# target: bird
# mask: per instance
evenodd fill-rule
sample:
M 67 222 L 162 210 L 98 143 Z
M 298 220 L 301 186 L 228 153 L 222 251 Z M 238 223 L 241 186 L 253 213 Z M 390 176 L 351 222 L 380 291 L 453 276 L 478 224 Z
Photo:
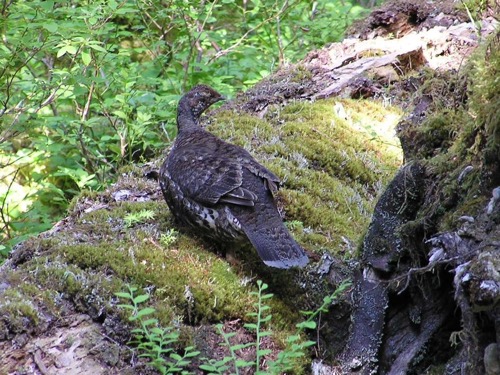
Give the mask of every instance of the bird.
M 181 223 L 194 229 L 203 236 L 223 244 L 243 242 L 247 241 L 251 243 L 266 266 L 284 269 L 295 267 L 304 267 L 308 262 L 308 257 L 305 251 L 293 238 L 284 224 L 277 207 L 275 196 L 281 181 L 276 175 L 260 164 L 243 148 L 224 141 L 201 127 L 199 121 L 201 114 L 213 104 L 226 98 L 207 85 L 200 84 L 194 87 L 179 100 L 177 112 L 177 134 L 174 143 L 159 172 L 159 184 L 166 202 L 174 217 Z

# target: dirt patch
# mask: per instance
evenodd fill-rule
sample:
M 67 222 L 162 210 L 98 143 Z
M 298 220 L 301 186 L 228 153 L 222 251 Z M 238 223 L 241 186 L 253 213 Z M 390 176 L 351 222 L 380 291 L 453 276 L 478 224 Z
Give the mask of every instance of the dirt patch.
M 104 334 L 102 325 L 95 322 L 87 315 L 67 315 L 63 321 L 59 322 L 57 327 L 40 336 L 32 338 L 26 334 L 17 336 L 12 345 L 9 341 L 0 342 L 0 350 L 2 354 L 2 363 L 0 367 L 0 373 L 5 374 L 77 375 L 84 374 L 132 374 L 136 372 L 130 370 L 128 361 L 137 362 L 137 358 L 133 359 L 133 352 Z M 140 365 L 136 363 L 135 368 L 142 372 Z

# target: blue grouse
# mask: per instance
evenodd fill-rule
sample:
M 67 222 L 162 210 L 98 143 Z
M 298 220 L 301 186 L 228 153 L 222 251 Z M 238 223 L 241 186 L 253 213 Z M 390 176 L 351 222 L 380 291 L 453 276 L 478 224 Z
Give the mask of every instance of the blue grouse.
M 265 264 L 269 266 L 285 269 L 296 266 L 302 267 L 307 264 L 308 258 L 303 249 L 294 240 L 284 225 L 277 209 L 274 196 L 280 182 L 277 176 L 261 165 L 243 148 L 223 141 L 202 128 L 198 123 L 201 114 L 214 103 L 225 98 L 206 85 L 198 85 L 182 97 L 179 102 L 177 116 L 178 134 L 170 153 L 160 170 L 159 180 L 164 197 L 173 215 L 181 222 L 196 229 L 205 236 L 223 243 L 230 243 L 249 240 Z

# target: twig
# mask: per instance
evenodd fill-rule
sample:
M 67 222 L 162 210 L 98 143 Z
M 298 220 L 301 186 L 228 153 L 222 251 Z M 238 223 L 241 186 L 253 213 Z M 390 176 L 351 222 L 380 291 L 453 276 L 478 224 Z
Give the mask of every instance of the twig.
M 90 104 L 92 100 L 93 94 L 95 87 L 95 81 L 92 81 L 84 108 L 82 112 L 81 119 L 82 122 L 86 121 L 90 106 Z
M 389 282 L 398 281 L 402 280 L 406 277 L 406 281 L 404 287 L 396 294 L 401 295 L 408 287 L 412 278 L 412 274 L 423 274 L 432 270 L 435 266 L 439 265 L 448 264 L 460 259 L 467 259 L 468 256 L 476 253 L 479 249 L 474 249 L 465 254 L 463 254 L 441 260 L 436 262 L 430 263 L 427 265 L 422 267 L 410 268 L 405 274 L 387 281 Z
M 95 88 L 95 81 L 92 81 L 90 86 L 89 91 L 86 102 L 82 111 L 80 122 L 80 127 L 78 135 L 79 140 L 82 150 L 82 152 L 89 165 L 88 164 L 89 169 L 92 174 L 97 175 L 96 170 L 90 155 L 87 149 L 83 140 L 84 124 L 87 119 L 88 114 L 90 106 L 93 96 Z M 96 66 L 95 75 L 97 78 L 99 71 Z
M 116 17 L 116 14 L 112 12 L 110 12 L 106 19 L 105 19 L 100 22 L 98 22 L 90 28 L 93 30 L 96 30 L 108 22 L 111 18 Z M 120 4 L 119 3 L 115 9 L 115 11 L 119 9 L 124 6 L 127 2 L 127 0 L 123 0 Z
M 14 174 L 14 175 L 12 179 L 9 184 L 5 197 L 2 201 L 2 204 L 0 208 L 0 213 L 1 219 L 4 225 L 5 231 L 6 229 L 7 238 L 10 239 L 11 237 L 9 226 L 9 220 L 4 216 L 4 212 L 6 204 L 7 198 L 14 182 L 20 169 L 18 168 Z
M 247 37 L 250 34 L 261 27 L 263 25 L 267 23 L 273 19 L 278 18 L 283 14 L 286 13 L 289 8 L 292 8 L 288 4 L 288 0 L 284 2 L 288 7 L 283 6 L 278 12 L 278 13 L 267 18 L 252 28 L 248 30 L 231 46 L 225 49 L 218 52 L 213 56 L 209 59 L 208 64 L 215 60 L 227 54 L 240 45 Z
M 280 68 L 283 65 L 284 61 L 284 52 L 282 40 L 281 36 L 280 17 L 280 16 L 285 10 L 288 6 L 288 0 L 285 0 L 282 7 L 278 13 L 276 17 L 277 31 L 277 39 L 279 54 L 279 64 Z
M 34 361 L 38 368 L 42 374 L 43 375 L 50 375 L 50 373 L 49 371 L 43 362 L 43 361 L 41 357 L 41 349 L 37 349 L 34 354 Z
M 210 8 L 202 24 L 198 26 L 198 34 L 194 40 L 191 44 L 191 47 L 184 68 L 184 75 L 183 80 L 182 87 L 185 88 L 188 75 L 188 70 L 190 65 L 190 61 L 193 54 L 193 49 L 197 47 L 199 46 L 199 42 L 207 21 L 213 11 L 213 9 L 217 3 L 218 0 L 214 0 L 211 4 Z M 201 51 L 197 48 L 198 50 L 198 57 L 201 61 L 201 57 L 202 49 Z M 186 29 L 189 30 L 189 29 L 186 24 Z M 187 21 L 184 22 L 187 23 Z

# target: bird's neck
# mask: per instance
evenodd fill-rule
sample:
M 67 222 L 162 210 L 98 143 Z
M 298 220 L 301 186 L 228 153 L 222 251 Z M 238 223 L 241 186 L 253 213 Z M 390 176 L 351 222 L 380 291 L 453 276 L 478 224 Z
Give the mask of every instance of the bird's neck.
M 188 102 L 181 100 L 178 107 L 177 116 L 177 122 L 178 132 L 187 131 L 187 130 L 199 128 L 198 122 L 199 118 L 199 114 L 198 116 L 194 114 Z

